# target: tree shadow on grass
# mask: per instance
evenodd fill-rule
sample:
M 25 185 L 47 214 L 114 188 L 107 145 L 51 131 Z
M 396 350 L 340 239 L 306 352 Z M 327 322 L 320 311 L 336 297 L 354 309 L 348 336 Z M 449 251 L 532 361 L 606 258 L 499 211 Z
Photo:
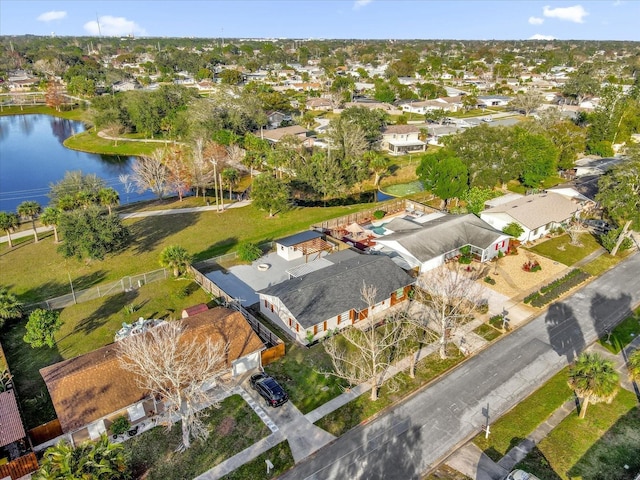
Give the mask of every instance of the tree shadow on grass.
M 106 323 L 109 317 L 119 312 L 122 312 L 125 306 L 135 300 L 138 296 L 138 290 L 132 290 L 134 291 L 120 293 L 116 295 L 105 297 L 103 304 L 90 315 L 76 325 L 71 334 L 75 334 L 81 332 L 86 335 L 90 334 L 95 330 Z
M 536 447 L 534 447 L 524 460 L 516 465 L 515 468 L 520 469 L 533 474 L 543 480 L 562 480 L 561 478 L 551 466 L 549 462 L 541 451 Z
M 593 320 L 595 329 L 599 337 L 606 337 L 615 326 L 610 322 L 613 322 L 610 317 L 612 312 L 621 312 L 620 319 L 633 315 L 633 311 L 631 307 L 631 297 L 627 294 L 621 294 L 617 297 L 608 297 L 598 292 L 591 300 L 590 315 Z
M 153 250 L 165 239 L 193 225 L 199 220 L 200 213 L 185 213 L 145 217 L 129 226 L 132 238 L 134 239 L 133 248 L 136 253 L 141 253 Z
M 585 480 L 598 480 L 602 479 L 613 480 L 633 480 L 640 470 L 640 409 L 636 407 L 625 415 L 619 418 L 615 424 L 570 468 L 566 475 L 572 478 L 581 478 Z
M 217 256 L 223 255 L 230 252 L 238 245 L 239 241 L 237 237 L 229 237 L 228 239 L 222 240 L 211 245 L 204 250 L 195 254 L 194 257 L 194 262 L 203 262 Z

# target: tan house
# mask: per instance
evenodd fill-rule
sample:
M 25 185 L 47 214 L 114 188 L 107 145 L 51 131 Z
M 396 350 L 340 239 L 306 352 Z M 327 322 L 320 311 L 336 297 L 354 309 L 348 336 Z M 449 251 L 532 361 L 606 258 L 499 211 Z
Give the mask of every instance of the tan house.
M 273 144 L 277 143 L 284 137 L 289 135 L 297 137 L 303 140 L 303 144 L 308 147 L 313 145 L 313 139 L 307 136 L 309 132 L 308 130 L 299 125 L 294 125 L 286 127 L 278 128 L 268 130 L 264 130 L 257 134 L 257 135 Z
M 162 399 L 151 398 L 139 385 L 135 374 L 121 367 L 118 357 L 118 343 L 116 342 L 86 354 L 44 368 L 40 370 L 50 394 L 62 430 L 74 443 L 97 438 L 108 429 L 112 421 L 119 416 L 126 416 L 134 425 L 163 410 Z M 240 312 L 219 307 L 179 320 L 185 328 L 185 342 L 195 338 L 204 340 L 228 342 L 227 376 L 231 378 L 261 366 L 261 351 L 265 348 L 261 340 L 253 331 Z
M 382 133 L 381 148 L 387 151 L 393 155 L 401 155 L 411 153 L 420 153 L 426 151 L 426 143 L 419 139 L 420 129 L 413 125 L 392 125 L 383 129 Z

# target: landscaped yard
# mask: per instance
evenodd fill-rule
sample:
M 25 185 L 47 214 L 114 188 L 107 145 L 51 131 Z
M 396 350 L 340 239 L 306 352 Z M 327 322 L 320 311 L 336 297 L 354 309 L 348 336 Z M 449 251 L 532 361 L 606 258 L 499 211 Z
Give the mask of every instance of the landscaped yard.
M 459 363 L 464 358 L 455 346 L 449 345 L 448 350 L 449 358 L 442 360 L 437 352 L 426 357 L 419 362 L 416 368 L 416 375 L 413 380 L 407 373 L 401 372 L 391 379 L 384 383 L 379 392 L 379 398 L 375 401 L 371 401 L 368 391 L 352 401 L 317 421 L 316 425 L 324 429 L 335 436 L 339 436 L 385 408 L 400 400 L 410 393 L 427 383 Z
M 628 250 L 623 252 L 619 252 L 615 257 L 607 253 L 604 253 L 582 267 L 580 268 L 593 276 L 600 275 L 614 266 L 628 256 L 632 252 Z
M 633 480 L 640 471 L 640 411 L 637 397 L 629 391 L 621 390 L 611 404 L 602 403 L 589 406 L 585 419 L 580 419 L 577 414 L 572 414 L 557 426 L 518 467 L 534 474 L 543 479 L 553 480 L 557 479 L 608 480 Z
M 52 349 L 46 347 L 32 348 L 23 341 L 26 319 L 16 323 L 10 323 L 2 332 L 2 342 L 18 392 L 25 418 L 30 429 L 56 417 L 39 369 L 57 362 L 92 351 L 114 341 L 114 335 L 121 327 L 122 322 L 132 323 L 140 317 L 149 318 L 180 318 L 182 309 L 200 303 L 206 303 L 211 299 L 197 284 L 191 281 L 170 279 L 147 284 L 137 290 L 74 305 L 61 310 L 62 328 L 55 334 L 56 346 Z M 134 306 L 132 313 L 127 313 L 124 308 L 129 305 Z
M 135 478 L 144 478 L 148 480 L 192 479 L 270 434 L 269 430 L 254 412 L 238 394 L 224 400 L 220 409 L 212 408 L 208 410 L 207 424 L 211 427 L 208 439 L 204 441 L 194 441 L 189 449 L 182 453 L 175 452 L 181 441 L 181 423 L 175 423 L 169 433 L 162 427 L 157 427 L 123 443 L 130 455 Z
M 99 137 L 97 133 L 93 130 L 89 130 L 71 137 L 64 141 L 64 146 L 74 150 L 111 155 L 123 155 L 127 156 L 134 155 L 149 155 L 157 149 L 161 149 L 165 147 L 164 143 L 154 142 L 122 141 L 115 141 Z
M 570 266 L 581 260 L 596 250 L 601 247 L 593 235 L 587 233 L 580 235 L 579 239 L 582 246 L 575 246 L 570 244 L 571 239 L 567 234 L 549 239 L 530 248 L 529 250 L 568 266 Z
M 491 432 L 488 439 L 483 433 L 476 436 L 472 441 L 495 461 L 500 460 L 511 448 L 515 446 L 528 435 L 535 430 L 537 426 L 543 422 L 572 395 L 567 383 L 567 369 L 563 369 L 535 392 L 491 425 Z
M 640 308 L 635 310 L 634 315 L 628 317 L 619 324 L 612 330 L 610 335 L 603 336 L 598 342 L 613 353 L 617 354 L 629 343 L 640 334 Z

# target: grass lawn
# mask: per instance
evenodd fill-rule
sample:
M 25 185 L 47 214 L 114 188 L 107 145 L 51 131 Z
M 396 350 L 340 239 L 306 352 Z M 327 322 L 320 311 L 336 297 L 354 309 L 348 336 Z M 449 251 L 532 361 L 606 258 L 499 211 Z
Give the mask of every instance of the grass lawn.
M 593 235 L 589 234 L 582 234 L 580 237 L 581 246 L 570 245 L 570 236 L 566 234 L 549 239 L 529 249 L 529 250 L 563 264 L 569 266 L 574 264 L 598 249 L 600 246 Z
M 543 180 L 540 185 L 539 189 L 547 189 L 566 182 L 566 179 L 559 177 L 555 176 L 551 176 Z M 515 193 L 523 194 L 532 189 L 523 185 L 517 180 L 510 180 L 507 185 L 508 190 Z
M 320 344 L 307 348 L 291 342 L 286 345 L 286 356 L 265 367 L 265 371 L 276 378 L 283 386 L 290 396 L 291 400 L 302 413 L 306 414 L 340 394 L 345 383 L 333 375 L 326 375 L 318 372 L 333 370 L 330 358 L 326 353 L 324 347 Z
M 489 342 L 499 337 L 502 333 L 498 330 L 487 324 L 481 324 L 480 326 L 473 330 L 473 332 L 480 336 Z
M 45 114 L 77 121 L 83 121 L 85 118 L 86 111 L 80 108 L 76 108 L 71 110 L 66 110 L 58 111 L 44 105 L 23 105 L 22 108 L 18 106 L 3 107 L 0 116 L 32 114 Z
M 629 391 L 621 390 L 611 404 L 602 403 L 589 406 L 585 419 L 580 419 L 577 414 L 572 414 L 557 426 L 518 467 L 534 474 L 543 479 L 553 480 L 557 479 L 608 480 L 633 480 L 640 470 L 640 411 L 637 397 Z
M 613 267 L 631 253 L 630 251 L 626 251 L 620 253 L 614 257 L 607 253 L 602 254 L 595 259 L 590 262 L 582 267 L 580 268 L 593 276 L 597 276 L 603 273 Z
M 491 425 L 491 432 L 487 440 L 484 433 L 477 435 L 472 441 L 495 461 L 500 460 L 506 453 L 534 430 L 537 426 L 543 422 L 558 408 L 571 397 L 572 393 L 567 384 L 567 369 L 563 369 L 535 392 L 512 409 Z
M 294 461 L 287 441 L 284 441 L 232 472 L 221 478 L 225 480 L 250 480 L 271 479 L 280 475 L 294 466 Z M 266 459 L 270 460 L 274 467 L 268 475 L 266 472 Z
M 163 144 L 154 142 L 118 141 L 110 140 L 99 137 L 94 130 L 89 130 L 73 136 L 64 141 L 64 146 L 71 149 L 92 153 L 110 155 L 148 155 L 159 148 L 163 148 Z
M 599 343 L 613 353 L 617 354 L 636 337 L 640 334 L 640 308 L 637 308 L 633 316 L 628 317 L 613 329 L 609 337 L 603 336 L 599 341 Z
M 170 245 L 180 245 L 193 255 L 195 262 L 230 252 L 243 240 L 259 244 L 307 229 L 313 223 L 370 208 L 375 204 L 362 204 L 353 206 L 298 208 L 270 219 L 261 211 L 251 206 L 228 210 L 223 213 L 209 212 L 190 213 L 168 216 L 155 216 L 128 220 L 124 223 L 130 228 L 132 240 L 128 248 L 118 255 L 110 256 L 103 261 L 80 262 L 74 259 L 65 259 L 57 252 L 52 233 L 35 245 L 31 236 L 10 250 L 6 243 L 0 244 L 0 284 L 7 287 L 22 302 L 26 304 L 69 293 L 69 275 L 77 289 L 117 280 L 125 276 L 137 274 L 159 268 L 158 260 L 162 249 Z
M 89 352 L 113 342 L 115 332 L 121 328 L 122 322 L 131 323 L 141 316 L 147 318 L 180 318 L 181 309 L 200 303 L 205 303 L 210 300 L 208 296 L 195 282 L 169 279 L 148 284 L 137 290 L 74 305 L 61 310 L 62 328 L 55 334 L 56 342 L 55 348 L 42 347 L 34 349 L 24 342 L 26 318 L 20 322 L 7 325 L 2 332 L 2 342 L 14 379 L 28 427 L 32 428 L 56 417 L 39 369 L 57 362 Z M 133 313 L 127 314 L 124 310 L 125 305 L 135 305 L 139 308 Z
M 371 417 L 385 408 L 400 400 L 410 393 L 416 390 L 462 361 L 463 357 L 455 346 L 450 345 L 448 350 L 449 358 L 442 360 L 436 351 L 419 362 L 416 368 L 416 377 L 412 380 L 407 373 L 402 372 L 386 382 L 380 388 L 378 400 L 374 402 L 370 400 L 370 391 L 366 392 L 357 398 L 317 421 L 316 425 L 324 429 L 335 436 L 339 436 Z
M 123 443 L 130 456 L 135 479 L 143 477 L 148 480 L 185 479 L 192 479 L 270 434 L 269 430 L 238 394 L 224 400 L 219 409 L 213 408 L 208 410 L 207 423 L 210 427 L 210 435 L 206 441 L 194 441 L 189 449 L 182 453 L 175 452 L 181 441 L 181 430 L 180 423 L 174 424 L 169 433 L 162 427 L 157 427 Z

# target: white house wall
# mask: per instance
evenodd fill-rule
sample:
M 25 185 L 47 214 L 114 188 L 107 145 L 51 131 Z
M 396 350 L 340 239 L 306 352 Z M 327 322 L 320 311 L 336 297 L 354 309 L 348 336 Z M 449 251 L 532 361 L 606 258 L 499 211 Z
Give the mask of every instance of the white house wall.
M 288 247 L 277 243 L 277 251 L 278 255 L 284 258 L 289 261 L 299 258 L 303 257 L 303 251 L 295 246 L 290 246 Z
M 240 358 L 232 362 L 232 371 L 234 377 L 255 369 L 259 368 L 261 365 L 261 352 L 259 351 L 250 354 L 246 356 Z

